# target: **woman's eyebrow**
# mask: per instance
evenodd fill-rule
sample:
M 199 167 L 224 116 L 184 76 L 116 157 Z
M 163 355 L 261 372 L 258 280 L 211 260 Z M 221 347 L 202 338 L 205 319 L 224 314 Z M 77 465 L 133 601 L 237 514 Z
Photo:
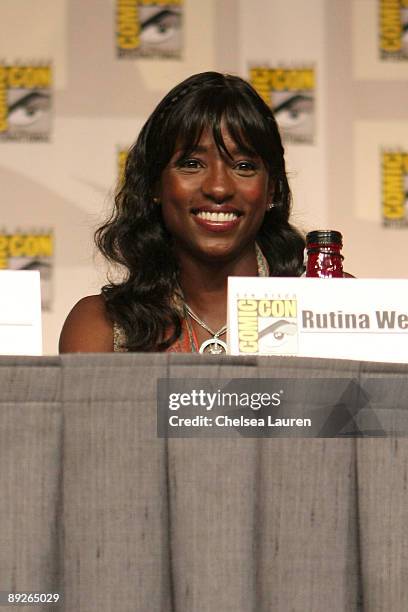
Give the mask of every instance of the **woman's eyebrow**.
M 225 151 L 221 147 L 217 147 L 222 154 L 226 154 L 230 157 L 241 155 L 254 158 L 258 158 L 259 156 L 256 152 L 248 148 L 235 144 L 230 147 L 225 147 Z M 198 144 L 187 151 L 185 149 L 181 149 L 175 152 L 176 156 L 184 157 L 191 154 L 203 154 L 209 152 L 210 147 L 204 145 Z
M 208 149 L 204 146 L 200 145 L 195 145 L 197 146 L 188 147 L 188 148 L 180 146 L 180 147 L 175 149 L 173 156 L 179 158 L 177 159 L 181 159 L 193 154 L 198 153 L 206 153 Z
M 198 144 L 192 148 L 191 151 L 193 153 L 204 153 L 208 151 L 208 146 Z
M 141 24 L 141 28 L 142 30 L 147 27 L 153 24 L 154 24 L 164 18 L 172 16 L 176 16 L 179 15 L 178 12 L 172 10 L 166 9 L 164 9 L 147 19 L 143 22 Z
M 248 147 L 241 146 L 237 145 L 235 145 L 227 150 L 234 155 L 243 155 L 253 157 L 259 157 L 259 155 L 254 151 Z

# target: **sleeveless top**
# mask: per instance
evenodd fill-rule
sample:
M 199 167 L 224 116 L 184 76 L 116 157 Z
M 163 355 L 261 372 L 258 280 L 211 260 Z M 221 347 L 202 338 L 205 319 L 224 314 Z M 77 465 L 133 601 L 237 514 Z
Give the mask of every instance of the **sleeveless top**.
M 182 320 L 182 333 L 179 339 L 164 352 L 181 352 L 185 353 L 194 352 L 198 352 L 197 348 L 198 344 L 194 330 L 192 328 L 188 329 L 187 324 L 185 319 Z M 118 323 L 114 322 L 113 325 L 113 344 L 114 352 L 128 352 L 126 345 L 126 336 L 124 331 Z

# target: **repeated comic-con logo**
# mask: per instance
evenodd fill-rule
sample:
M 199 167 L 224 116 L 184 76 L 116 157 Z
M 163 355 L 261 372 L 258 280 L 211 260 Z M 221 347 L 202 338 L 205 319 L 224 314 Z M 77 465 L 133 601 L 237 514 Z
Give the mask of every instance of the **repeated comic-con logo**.
M 238 327 L 239 349 L 241 353 L 254 354 L 258 353 L 267 354 L 297 354 L 298 350 L 297 296 L 287 297 L 276 296 L 271 299 L 263 299 L 243 298 L 237 300 L 238 318 Z
M 119 58 L 153 57 L 158 58 L 181 58 L 182 48 L 183 0 L 116 0 L 116 42 L 117 54 Z
M 40 230 L 36 231 L 26 232 L 22 231 L 8 232 L 4 230 L 0 230 L 0 269 L 19 270 L 40 270 L 42 305 L 43 310 L 50 310 L 52 306 L 53 290 L 52 282 L 53 278 L 54 240 L 53 233 L 50 231 L 45 232 Z
M 379 35 L 380 55 L 381 59 L 387 59 L 408 60 L 408 0 L 378 0 L 379 4 Z
M 389 227 L 408 227 L 408 152 L 396 151 L 383 151 L 381 160 L 382 172 L 382 217 L 384 226 Z
M 0 140 L 27 141 L 49 141 L 51 129 L 51 99 L 52 73 L 50 65 L 26 65 L 19 64 L 11 65 L 0 63 Z
M 249 81 L 273 111 L 283 137 L 286 142 L 304 144 L 313 144 L 314 140 L 315 122 L 314 106 L 315 102 L 315 73 L 314 68 L 271 68 L 261 67 L 251 67 Z

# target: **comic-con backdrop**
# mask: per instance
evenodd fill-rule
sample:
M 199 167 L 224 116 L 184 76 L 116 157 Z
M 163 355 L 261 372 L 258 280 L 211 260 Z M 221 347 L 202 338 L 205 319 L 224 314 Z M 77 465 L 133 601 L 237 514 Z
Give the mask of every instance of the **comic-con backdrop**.
M 272 109 L 282 135 L 293 198 L 293 222 L 305 231 L 325 226 L 341 230 L 344 235 L 347 268 L 357 276 L 406 276 L 408 217 L 408 0 L 291 0 L 254 0 L 245 3 L 238 0 L 95 0 L 37 0 L 35 4 L 16 0 L 2 0 L 0 7 L 0 176 L 1 186 L 0 269 L 40 269 L 41 278 L 45 353 L 56 353 L 60 328 L 69 309 L 81 296 L 99 292 L 106 278 L 106 267 L 94 250 L 93 233 L 109 212 L 117 186 L 121 183 L 128 150 L 152 109 L 171 87 L 193 73 L 212 70 L 237 74 L 247 79 Z

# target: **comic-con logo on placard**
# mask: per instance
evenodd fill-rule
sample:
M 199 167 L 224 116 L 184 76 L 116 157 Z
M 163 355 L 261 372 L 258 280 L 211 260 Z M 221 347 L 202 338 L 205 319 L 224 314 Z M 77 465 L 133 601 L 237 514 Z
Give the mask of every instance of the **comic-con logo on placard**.
M 0 63 L 0 140 L 33 141 L 49 141 L 51 129 L 51 93 L 52 77 L 50 65 L 25 65 L 19 64 L 11 65 Z
M 259 66 L 250 68 L 249 79 L 252 85 L 268 105 L 272 108 L 284 140 L 291 143 L 310 144 L 314 143 L 315 121 L 315 73 L 314 68 L 271 68 Z
M 50 310 L 52 305 L 53 289 L 52 291 L 53 269 L 54 241 L 52 232 L 34 231 L 26 232 L 20 231 L 16 231 L 12 233 L 4 230 L 0 230 L 0 269 L 19 270 L 40 270 L 42 305 L 43 310 Z
M 379 35 L 380 55 L 381 59 L 387 59 L 408 60 L 408 0 L 378 0 L 379 4 Z
M 254 354 L 258 353 L 265 354 L 297 354 L 298 349 L 297 301 L 296 296 L 288 297 L 277 296 L 271 299 L 240 298 L 237 302 L 238 318 L 238 327 L 239 349 L 240 353 Z
M 116 0 L 116 40 L 117 54 L 119 58 L 153 57 L 158 58 L 181 58 L 182 47 L 183 0 Z
M 381 160 L 382 170 L 382 212 L 383 224 L 388 227 L 408 227 L 408 152 L 396 151 L 383 151 Z

